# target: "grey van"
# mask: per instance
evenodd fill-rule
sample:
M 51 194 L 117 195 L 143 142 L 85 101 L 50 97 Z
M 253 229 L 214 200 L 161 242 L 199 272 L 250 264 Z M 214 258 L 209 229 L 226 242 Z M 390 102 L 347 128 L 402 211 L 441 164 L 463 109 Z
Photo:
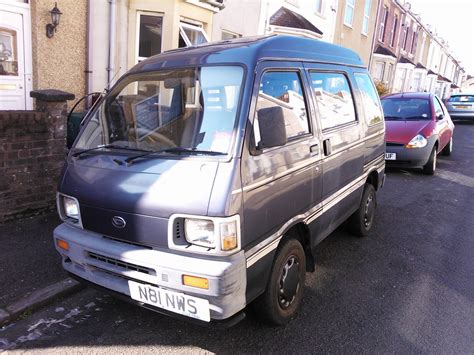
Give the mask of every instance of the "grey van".
M 118 81 L 87 116 L 68 156 L 58 185 L 57 204 L 63 223 L 54 230 L 55 245 L 62 258 L 63 267 L 73 276 L 151 310 L 200 323 L 234 324 L 244 317 L 245 307 L 251 303 L 264 318 L 273 324 L 284 324 L 295 316 L 302 300 L 306 272 L 315 270 L 314 254 L 318 244 L 348 218 L 351 231 L 360 236 L 366 236 L 373 227 L 376 205 L 376 191 L 383 185 L 385 165 L 384 154 L 384 124 L 380 101 L 367 71 L 358 55 L 347 49 L 320 41 L 284 36 L 265 36 L 220 42 L 166 52 L 139 63 Z

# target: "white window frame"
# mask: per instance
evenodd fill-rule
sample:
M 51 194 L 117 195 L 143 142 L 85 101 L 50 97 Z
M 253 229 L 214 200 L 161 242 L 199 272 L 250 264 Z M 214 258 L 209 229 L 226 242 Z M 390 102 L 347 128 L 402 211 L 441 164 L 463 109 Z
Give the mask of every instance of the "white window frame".
M 162 25 L 163 23 L 164 14 L 163 13 L 155 12 L 137 11 L 136 24 L 136 38 L 135 43 L 136 41 L 135 56 L 135 63 L 141 62 L 142 61 L 148 58 L 149 57 L 140 57 L 139 55 L 140 37 L 140 33 L 141 15 L 159 17 L 161 17 L 162 21 Z M 163 41 L 162 39 L 161 44 L 160 53 L 164 52 L 163 51 Z M 164 36 L 163 34 L 164 30 L 164 26 L 162 26 L 161 35 L 163 40 Z
M 371 8 L 371 4 L 372 0 L 365 0 L 364 11 L 364 17 L 362 27 L 362 34 L 366 35 L 367 36 L 368 35 L 369 25 L 369 20 Z M 365 27 L 367 27 L 366 31 L 365 32 Z
M 396 14 L 394 15 L 391 37 L 389 42 L 389 46 L 391 47 L 395 47 L 396 35 L 397 28 L 399 20 L 397 15 Z
M 385 62 L 376 62 L 374 68 L 374 79 L 380 82 L 383 82 L 385 72 L 385 68 L 386 64 Z M 382 69 L 380 74 L 381 74 L 380 78 L 377 77 L 378 70 L 376 69 L 380 68 L 380 65 Z
M 346 4 L 344 14 L 344 25 L 351 27 L 353 26 L 354 15 L 355 11 L 355 2 L 356 0 L 346 0 Z M 346 22 L 347 9 L 350 8 L 352 9 L 352 15 L 350 21 L 350 23 Z M 352 5 L 350 2 L 352 1 Z
M 203 27 L 199 25 L 195 25 L 180 21 L 180 23 L 179 27 L 180 33 L 187 46 L 193 46 L 193 45 L 184 30 L 186 28 L 202 33 L 207 42 L 209 42 L 209 39 Z
M 385 28 L 387 20 L 388 20 L 389 8 L 385 6 L 384 9 L 381 25 L 380 23 L 380 30 L 378 36 L 378 40 L 383 43 L 384 43 L 384 40 Z
M 324 0 L 316 0 L 315 12 L 320 15 L 323 15 L 324 4 Z M 319 9 L 318 7 L 319 4 Z

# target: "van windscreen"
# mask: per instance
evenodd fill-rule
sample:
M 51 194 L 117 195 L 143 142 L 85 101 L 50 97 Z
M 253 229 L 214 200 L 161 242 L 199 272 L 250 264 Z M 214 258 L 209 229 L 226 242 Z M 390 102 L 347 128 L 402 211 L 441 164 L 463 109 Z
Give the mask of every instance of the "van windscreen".
M 236 66 L 207 66 L 203 67 L 132 75 L 122 81 L 102 102 L 86 125 L 76 144 L 75 149 L 89 149 L 104 145 L 111 145 L 147 151 L 165 151 L 170 148 L 183 148 L 183 151 L 190 150 L 227 153 L 235 125 L 243 77 L 243 68 Z

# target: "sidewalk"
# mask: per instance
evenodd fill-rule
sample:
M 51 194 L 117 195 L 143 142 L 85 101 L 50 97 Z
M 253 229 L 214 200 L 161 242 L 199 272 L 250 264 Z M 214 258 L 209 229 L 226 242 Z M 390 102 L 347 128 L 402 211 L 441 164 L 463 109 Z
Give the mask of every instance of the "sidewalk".
M 11 318 L 18 315 L 17 313 L 34 308 L 49 301 L 56 296 L 62 293 L 62 289 L 68 289 L 76 287 L 75 282 L 66 281 L 67 275 L 61 265 L 61 259 L 54 247 L 52 235 L 55 227 L 61 223 L 55 212 L 51 214 L 23 219 L 0 226 L 0 327 L 2 322 L 2 310 L 10 314 Z

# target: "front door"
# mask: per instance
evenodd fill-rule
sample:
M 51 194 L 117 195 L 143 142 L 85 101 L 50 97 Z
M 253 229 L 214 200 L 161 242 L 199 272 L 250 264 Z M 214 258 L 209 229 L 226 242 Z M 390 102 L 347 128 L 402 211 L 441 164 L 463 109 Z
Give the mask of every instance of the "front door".
M 26 104 L 25 75 L 24 34 L 23 14 L 12 12 L 2 6 L 0 8 L 0 103 L 0 110 L 23 110 L 27 109 Z

